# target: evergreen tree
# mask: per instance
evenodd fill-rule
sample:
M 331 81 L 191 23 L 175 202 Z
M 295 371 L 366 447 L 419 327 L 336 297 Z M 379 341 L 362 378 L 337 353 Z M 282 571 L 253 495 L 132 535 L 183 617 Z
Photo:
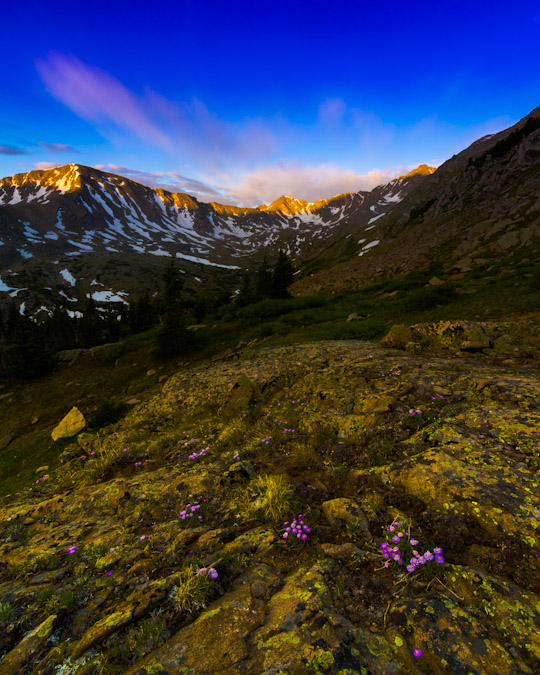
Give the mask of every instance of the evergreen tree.
M 255 291 L 256 300 L 259 300 L 268 297 L 272 294 L 273 280 L 272 272 L 269 265 L 267 257 L 265 255 L 261 264 L 257 272 Z
M 272 278 L 272 296 L 275 298 L 287 298 L 291 297 L 287 289 L 293 283 L 294 277 L 294 269 L 292 264 L 284 251 L 280 250 L 279 253 L 278 259 L 274 268 Z
M 54 352 L 62 350 L 72 349 L 76 347 L 76 333 L 75 329 L 76 321 L 69 317 L 65 308 L 61 306 L 56 305 L 48 318 L 43 323 L 43 329 L 47 340 Z
M 123 327 L 122 324 L 122 310 L 123 304 L 121 303 L 112 303 L 112 302 L 107 305 L 105 314 L 103 320 L 102 318 L 103 324 L 104 336 L 105 342 L 117 342 L 122 336 Z M 117 306 L 122 304 L 122 308 Z
M 183 355 L 192 351 L 195 347 L 194 333 L 186 328 L 184 312 L 182 308 L 181 295 L 183 287 L 183 281 L 173 258 L 163 276 L 164 287 L 163 302 L 164 313 L 156 337 L 156 355 L 166 358 Z
M 164 294 L 163 299 L 164 309 L 165 313 L 175 306 L 180 303 L 184 282 L 176 265 L 174 258 L 172 258 L 163 276 L 164 286 Z
M 208 311 L 208 301 L 204 298 L 199 298 L 194 304 L 193 311 L 194 317 L 197 324 L 202 323 Z
M 222 288 L 218 293 L 214 300 L 214 307 L 217 308 L 227 305 L 231 303 L 231 296 L 232 294 L 230 288 Z
M 18 377 L 29 379 L 51 372 L 56 363 L 53 348 L 46 338 L 46 334 L 43 328 L 27 317 L 20 316 L 15 328 L 12 341 L 6 351 L 6 366 L 8 372 Z
M 79 325 L 80 333 L 80 340 L 82 347 L 89 348 L 99 344 L 102 342 L 101 334 L 102 330 L 102 320 L 101 320 L 95 303 L 92 297 L 88 297 L 85 308 Z
M 136 300 L 130 302 L 128 314 L 129 318 L 129 329 L 131 334 L 135 334 L 143 332 L 149 329 L 155 324 L 155 312 L 148 290 L 147 290 L 144 295 Z
M 17 307 L 14 301 L 12 300 L 9 306 L 8 311 L 8 315 L 6 325 L 6 329 L 5 333 L 6 337 L 6 341 L 9 345 L 11 343 L 14 337 L 15 330 L 20 319 L 20 315 Z
M 246 269 L 243 274 L 241 287 L 234 304 L 238 307 L 243 307 L 250 304 L 254 301 L 255 296 L 251 277 L 248 271 Z
M 184 316 L 179 308 L 166 311 L 157 333 L 156 342 L 157 349 L 156 350 L 157 355 L 166 358 L 184 355 L 189 353 L 195 349 L 195 334 L 186 328 Z

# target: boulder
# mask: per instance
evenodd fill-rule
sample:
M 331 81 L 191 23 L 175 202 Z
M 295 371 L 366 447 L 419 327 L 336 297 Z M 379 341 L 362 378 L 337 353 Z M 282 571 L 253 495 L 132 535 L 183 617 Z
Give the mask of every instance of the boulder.
M 21 671 L 25 663 L 29 661 L 35 654 L 43 648 L 49 639 L 53 631 L 57 615 L 52 615 L 47 618 L 35 628 L 26 634 L 15 648 L 5 655 L 0 664 L 0 675 L 13 675 Z M 24 672 L 30 672 L 25 670 Z
M 231 485 L 249 481 L 255 475 L 255 469 L 252 463 L 240 461 L 231 465 L 227 471 L 225 471 L 219 482 L 220 485 Z
M 387 334 L 381 339 L 380 344 L 385 347 L 396 348 L 404 348 L 406 344 L 411 341 L 412 337 L 411 329 L 403 324 L 398 324 L 392 326 Z
M 345 497 L 330 500 L 323 502 L 322 507 L 323 512 L 330 525 L 335 528 L 341 528 L 346 524 L 350 524 L 369 534 L 368 521 L 365 515 L 358 505 L 354 500 Z
M 92 434 L 88 433 L 80 433 L 77 437 L 77 443 L 84 451 L 88 455 L 96 451 L 98 443 L 97 437 Z
M 257 396 L 259 392 L 257 386 L 249 380 L 249 378 L 244 375 L 235 383 L 229 393 L 227 401 L 222 407 L 221 412 L 231 414 L 237 413 L 246 408 Z
M 5 449 L 10 444 L 14 437 L 12 434 L 8 434 L 0 438 L 0 449 Z
M 60 438 L 66 438 L 74 436 L 84 429 L 86 426 L 86 421 L 83 415 L 75 405 L 50 434 L 54 442 Z

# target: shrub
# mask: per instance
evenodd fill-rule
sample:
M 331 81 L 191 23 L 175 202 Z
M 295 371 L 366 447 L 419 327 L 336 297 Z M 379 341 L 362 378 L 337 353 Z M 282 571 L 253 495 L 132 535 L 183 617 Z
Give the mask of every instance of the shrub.
M 438 286 L 422 288 L 412 292 L 407 299 L 406 304 L 406 309 L 410 311 L 421 311 L 433 308 L 438 305 L 442 305 L 450 303 L 454 298 L 456 294 L 455 288 L 446 284 Z
M 284 314 L 323 306 L 327 302 L 324 298 L 320 298 L 313 296 L 307 296 L 302 298 L 278 299 L 266 299 L 256 303 L 241 308 L 236 311 L 236 316 L 249 322 L 259 323 L 261 320 L 274 318 Z
M 103 397 L 95 411 L 90 415 L 88 423 L 89 427 L 92 428 L 97 429 L 114 423 L 121 419 L 127 412 L 128 408 L 124 403 L 115 403 L 111 400 Z
M 421 206 L 411 208 L 409 219 L 407 224 L 411 224 L 421 220 L 430 207 L 435 203 L 436 199 L 433 198 Z
M 340 340 L 346 339 L 365 340 L 374 340 L 381 336 L 386 331 L 386 325 L 384 321 L 377 319 L 365 319 L 367 320 L 342 321 L 324 328 L 324 336 L 327 339 Z
M 124 342 L 118 342 L 99 346 L 92 349 L 95 355 L 101 363 L 106 364 L 113 363 L 124 354 L 126 350 L 126 346 Z

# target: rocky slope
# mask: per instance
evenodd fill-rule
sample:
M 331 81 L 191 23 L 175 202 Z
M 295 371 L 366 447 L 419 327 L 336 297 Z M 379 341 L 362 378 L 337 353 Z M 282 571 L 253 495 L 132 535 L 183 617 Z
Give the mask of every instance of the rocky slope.
M 449 273 L 469 268 L 477 261 L 504 260 L 509 268 L 518 260 L 525 258 L 540 259 L 540 107 L 511 128 L 479 140 L 441 165 L 383 217 L 377 220 L 375 228 L 367 234 L 369 228 L 361 227 L 357 233 L 361 238 L 361 247 L 320 254 L 322 270 L 300 279 L 293 288 L 294 295 L 362 286 L 382 276 L 395 277 L 412 270 L 426 267 L 435 261 L 443 263 Z M 345 262 L 338 257 L 344 250 L 348 252 Z M 327 274 L 328 266 L 332 266 L 332 275 Z
M 264 349 L 182 370 L 165 382 L 162 392 L 132 409 L 126 418 L 99 437 L 82 432 L 64 452 L 65 464 L 59 474 L 41 476 L 24 494 L 12 495 L 0 508 L 0 674 L 8 674 L 187 673 L 199 675 L 311 673 L 348 674 L 530 674 L 540 671 L 540 485 L 538 481 L 540 430 L 538 369 L 492 365 L 484 355 L 504 334 L 504 326 L 448 324 L 395 329 L 385 343 L 408 347 L 406 352 L 367 342 L 328 342 Z M 383 542 L 402 551 L 404 566 L 384 554 Z M 425 558 L 408 572 L 413 549 Z

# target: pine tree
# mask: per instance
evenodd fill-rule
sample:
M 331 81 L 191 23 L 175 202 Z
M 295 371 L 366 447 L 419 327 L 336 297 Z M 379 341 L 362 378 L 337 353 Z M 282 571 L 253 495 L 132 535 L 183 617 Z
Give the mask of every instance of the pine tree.
M 20 315 L 17 307 L 14 301 L 12 300 L 9 306 L 5 332 L 7 345 L 12 342 L 14 336 L 15 330 L 20 319 Z
M 266 255 L 265 255 L 261 264 L 257 272 L 255 291 L 256 301 L 270 296 L 272 292 L 273 282 L 273 276 Z
M 251 276 L 246 269 L 243 274 L 241 287 L 234 304 L 238 307 L 243 307 L 252 303 L 255 297 L 253 287 Z
M 184 282 L 176 265 L 174 258 L 172 258 L 163 276 L 164 286 L 165 286 L 163 299 L 165 312 L 180 303 L 181 295 L 184 286 Z
M 29 379 L 43 375 L 51 372 L 57 362 L 54 356 L 54 350 L 47 340 L 44 329 L 29 318 L 21 315 L 17 321 L 12 340 L 6 351 L 6 366 L 8 372 L 18 377 Z
M 96 305 L 92 297 L 87 298 L 86 306 L 79 324 L 81 345 L 86 348 L 92 347 L 101 343 L 102 321 L 99 316 Z
M 195 344 L 194 333 L 186 328 L 185 319 L 181 301 L 181 294 L 183 287 L 183 281 L 173 258 L 163 276 L 164 287 L 163 304 L 164 312 L 156 338 L 156 355 L 166 358 L 183 355 L 193 351 Z
M 104 338 L 106 342 L 117 342 L 122 336 L 123 327 L 121 322 L 122 316 L 122 307 L 117 307 L 122 303 L 111 303 L 113 302 L 107 304 L 105 316 L 102 320 L 103 324 Z
M 65 308 L 61 306 L 55 305 L 51 314 L 43 323 L 43 328 L 47 340 L 56 353 L 56 351 L 71 349 L 76 347 L 76 343 L 75 320 L 69 317 Z
M 208 311 L 208 301 L 204 298 L 199 298 L 194 304 L 193 310 L 193 314 L 196 322 L 198 324 L 202 323 Z
M 280 250 L 279 253 L 278 259 L 274 268 L 272 277 L 272 296 L 275 298 L 287 298 L 291 297 L 287 289 L 293 283 L 294 277 L 294 269 L 292 264 L 284 251 Z
M 135 334 L 143 332 L 152 327 L 155 323 L 155 311 L 150 298 L 148 290 L 147 290 L 144 295 L 135 301 L 131 300 L 129 307 L 129 329 L 131 334 Z

